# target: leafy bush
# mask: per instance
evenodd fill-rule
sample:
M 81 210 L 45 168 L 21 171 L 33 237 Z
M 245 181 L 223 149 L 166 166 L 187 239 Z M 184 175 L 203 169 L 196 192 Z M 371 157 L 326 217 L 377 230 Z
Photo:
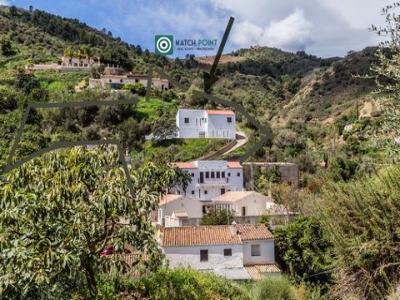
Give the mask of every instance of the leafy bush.
M 348 157 L 342 156 L 338 156 L 333 159 L 328 168 L 329 175 L 332 180 L 336 182 L 341 181 L 348 181 L 353 178 L 353 177 L 356 173 L 357 168 L 358 164 L 353 160 L 346 158 Z
M 125 283 L 125 292 L 135 296 L 135 299 L 164 300 L 164 299 L 173 300 L 210 300 L 219 299 L 242 300 L 250 300 L 249 296 L 242 288 L 231 281 L 217 276 L 211 273 L 203 273 L 190 269 L 177 269 L 173 270 L 167 269 L 162 269 L 157 272 L 151 274 L 147 277 L 143 277 L 136 280 Z M 281 298 L 285 300 L 290 298 Z
M 284 227 L 276 229 L 274 233 L 277 258 L 277 260 L 282 270 L 286 271 L 290 277 L 298 283 L 305 282 L 323 284 L 330 283 L 332 279 L 330 270 L 331 266 L 331 249 L 332 245 L 324 235 L 321 222 L 316 217 L 303 217 L 295 220 L 295 221 Z
M 234 214 L 232 211 L 228 210 L 213 210 L 203 216 L 201 221 L 201 225 L 228 225 L 232 223 L 234 219 Z
M 266 278 L 258 283 L 256 287 L 257 291 L 256 292 L 256 300 L 294 300 L 294 295 L 291 286 L 289 282 L 285 277 L 281 277 L 275 278 Z

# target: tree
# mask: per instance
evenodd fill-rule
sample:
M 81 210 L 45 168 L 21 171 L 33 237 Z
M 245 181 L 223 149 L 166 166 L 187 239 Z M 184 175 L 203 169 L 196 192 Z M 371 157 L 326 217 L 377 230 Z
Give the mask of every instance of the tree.
M 15 51 L 13 50 L 12 45 L 9 39 L 4 39 L 3 37 L 0 42 L 0 46 L 1 54 L 4 56 L 11 56 L 15 54 Z
M 332 180 L 337 181 L 348 181 L 353 178 L 353 177 L 356 173 L 358 165 L 354 160 L 349 159 L 344 156 L 338 156 L 334 158 L 329 166 L 328 171 L 330 176 Z
M 140 96 L 145 96 L 146 94 L 146 89 L 142 83 L 138 82 L 139 83 L 129 84 L 125 84 L 123 87 L 124 90 L 128 90 L 129 91 L 133 94 L 136 94 Z
M 23 72 L 25 71 L 20 71 L 17 75 L 14 83 L 15 87 L 21 90 L 25 95 L 29 95 L 34 89 L 39 88 L 40 88 L 40 83 L 39 81 L 34 75 Z
M 160 166 L 148 164 L 137 170 L 130 170 L 133 186 L 133 195 L 128 188 L 126 176 L 122 168 L 118 167 L 119 163 L 118 153 L 105 147 L 94 151 L 81 148 L 47 154 L 43 157 L 35 159 L 14 170 L 0 181 L 0 298 L 41 299 L 50 295 L 54 298 L 58 298 L 57 293 L 64 294 L 70 299 L 73 293 L 88 290 L 92 297 L 97 294 L 97 280 L 100 273 L 114 267 L 118 270 L 126 270 L 126 264 L 117 256 L 110 258 L 101 257 L 100 253 L 105 246 L 112 245 L 116 252 L 122 252 L 127 247 L 147 254 L 149 259 L 145 262 L 149 270 L 158 267 L 161 260 L 151 221 L 151 213 L 157 206 L 159 198 L 165 190 L 179 181 L 179 172 L 165 164 Z
M 221 209 L 222 210 L 216 209 L 218 210 L 212 210 L 203 216 L 201 221 L 201 225 L 231 225 L 234 220 L 234 215 L 233 211 L 229 210 Z
M 74 56 L 74 52 L 72 48 L 70 47 L 69 47 L 65 49 L 64 52 L 64 57 L 66 57 L 73 58 Z
M 277 258 L 277 260 L 282 270 L 288 273 L 290 277 L 298 283 L 303 282 L 323 284 L 330 283 L 332 279 L 331 274 L 331 269 L 332 257 L 331 253 L 332 245 L 324 234 L 322 225 L 319 219 L 315 217 L 303 217 L 297 219 L 285 227 L 278 228 L 274 231 L 274 235 Z

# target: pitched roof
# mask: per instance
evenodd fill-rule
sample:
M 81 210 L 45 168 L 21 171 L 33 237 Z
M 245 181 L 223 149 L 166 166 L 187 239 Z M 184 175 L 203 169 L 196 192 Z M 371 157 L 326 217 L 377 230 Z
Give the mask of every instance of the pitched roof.
M 186 227 L 180 227 L 162 228 L 162 247 L 179 247 L 184 246 L 207 245 L 241 244 L 242 244 L 242 241 L 251 240 L 264 240 L 273 238 L 272 233 L 268 230 L 266 226 L 262 225 L 241 224 L 239 225 L 228 225 L 208 226 Z
M 240 237 L 242 241 L 251 240 L 259 240 L 272 239 L 273 237 L 272 233 L 271 233 L 265 225 L 261 224 L 254 225 L 248 224 L 238 224 L 233 226 L 238 230 L 236 231 L 239 236 L 240 234 Z
M 194 169 L 198 168 L 195 160 L 191 162 L 174 162 L 173 164 L 177 166 L 178 168 L 183 169 Z M 235 169 L 242 168 L 242 167 L 239 161 L 227 161 L 227 167 L 231 169 Z
M 242 168 L 242 167 L 239 161 L 228 161 L 227 164 L 228 168 Z
M 219 196 L 214 199 L 215 202 L 235 202 L 254 194 L 255 195 L 263 197 L 267 197 L 263 195 L 254 191 L 229 191 Z
M 166 204 L 179 199 L 183 197 L 182 195 L 172 194 L 167 194 L 163 196 L 160 200 L 159 204 L 162 205 Z
M 207 110 L 207 113 L 210 115 L 234 115 L 234 112 L 230 110 Z
M 163 231 L 162 245 L 165 247 L 178 246 L 209 245 L 226 244 L 241 244 L 241 241 L 238 235 L 232 232 L 229 228 L 229 226 L 199 226 L 197 227 L 178 227 L 164 228 Z
M 197 168 L 197 167 L 194 162 L 176 162 L 174 163 L 178 168 L 183 169 L 190 169 Z

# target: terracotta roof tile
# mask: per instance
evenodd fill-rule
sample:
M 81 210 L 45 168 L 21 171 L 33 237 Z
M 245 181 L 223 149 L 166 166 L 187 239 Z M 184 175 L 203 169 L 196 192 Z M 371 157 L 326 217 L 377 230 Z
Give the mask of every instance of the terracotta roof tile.
M 242 167 L 239 161 L 228 161 L 227 164 L 228 168 L 242 168 Z
M 261 240 L 272 239 L 273 237 L 272 233 L 271 233 L 265 225 L 261 224 L 254 225 L 246 224 L 237 224 L 235 226 L 239 234 L 242 241 L 251 240 Z
M 162 228 L 162 247 L 178 247 L 183 246 L 206 245 L 242 244 L 242 241 L 255 239 L 253 240 L 269 239 L 273 238 L 271 232 L 263 225 L 240 224 L 240 225 L 203 226 L 191 227 L 182 227 Z
M 207 110 L 207 113 L 210 115 L 234 115 L 234 112 L 230 110 Z
M 163 235 L 162 244 L 164 247 L 173 246 L 181 246 L 204 245 L 231 244 L 242 244 L 239 236 L 230 230 L 229 226 L 200 226 L 196 227 L 183 227 L 163 228 Z
M 174 163 L 178 168 L 183 169 L 193 169 L 197 168 L 197 167 L 194 162 L 176 162 Z

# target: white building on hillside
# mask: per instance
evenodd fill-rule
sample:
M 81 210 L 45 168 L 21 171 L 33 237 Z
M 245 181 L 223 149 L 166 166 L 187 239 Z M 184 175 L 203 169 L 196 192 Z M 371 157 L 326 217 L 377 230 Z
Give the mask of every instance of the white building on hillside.
M 106 74 L 101 76 L 98 80 L 93 78 L 89 79 L 89 88 L 97 88 L 117 90 L 121 89 L 125 86 L 123 85 L 140 83 L 145 87 L 147 87 L 148 77 L 147 75 L 127 74 L 123 75 L 115 74 Z M 171 85 L 170 86 L 169 80 L 160 78 L 152 78 L 151 86 L 153 89 L 157 89 L 162 91 L 170 89 Z
M 247 223 L 256 224 L 259 220 L 261 216 L 266 215 L 267 208 L 274 205 L 272 198 L 263 195 L 263 194 L 253 191 L 238 191 L 234 192 L 229 192 L 219 196 L 213 199 L 214 209 L 224 209 L 229 210 L 233 212 L 237 223 Z
M 172 268 L 181 267 L 190 267 L 202 271 L 209 271 L 231 279 L 258 279 L 263 275 L 279 275 L 280 271 L 275 264 L 274 241 L 272 234 L 264 225 L 237 224 L 239 225 L 207 226 L 189 227 L 182 227 L 162 228 L 160 244 Z
M 243 174 L 243 169 L 238 161 L 208 160 L 200 160 L 192 162 L 179 162 L 175 163 L 177 167 L 189 173 L 191 177 L 191 181 L 188 185 L 185 192 L 181 186 L 174 187 L 171 191 L 172 193 L 185 195 L 203 201 L 210 201 L 218 196 L 230 191 L 242 191 L 244 187 Z
M 235 139 L 236 135 L 236 125 L 235 112 L 228 110 L 205 110 L 183 109 L 179 109 L 176 116 L 176 123 L 178 130 L 177 138 L 208 138 Z

